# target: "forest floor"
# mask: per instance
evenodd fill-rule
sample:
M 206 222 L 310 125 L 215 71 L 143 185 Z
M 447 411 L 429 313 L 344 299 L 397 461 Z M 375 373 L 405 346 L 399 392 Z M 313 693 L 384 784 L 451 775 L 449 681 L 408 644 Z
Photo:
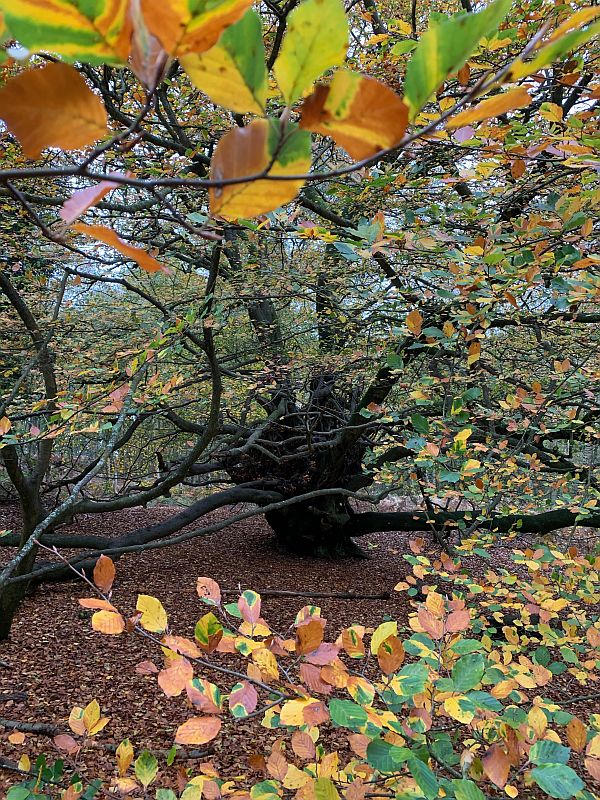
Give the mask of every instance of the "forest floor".
M 411 570 L 402 555 L 408 551 L 409 534 L 375 534 L 360 540 L 371 559 L 349 559 L 337 562 L 289 555 L 278 550 L 266 521 L 260 516 L 230 526 L 224 531 L 171 547 L 120 559 L 112 598 L 122 611 L 133 613 L 138 593 L 157 596 L 166 608 L 173 632 L 193 638 L 194 623 L 208 610 L 196 594 L 196 577 L 209 576 L 230 592 L 225 599 L 235 601 L 239 587 L 260 590 L 288 590 L 306 593 L 306 597 L 263 596 L 263 617 L 278 631 L 286 630 L 303 604 L 318 604 L 328 621 L 328 640 L 334 640 L 342 628 L 356 622 L 372 627 L 391 617 L 404 626 L 412 609 L 408 596 L 393 589 Z M 90 596 L 89 586 L 77 582 L 41 586 L 20 607 L 9 642 L 0 643 L 0 661 L 9 665 L 0 669 L 0 718 L 56 725 L 68 733 L 67 719 L 73 706 L 84 706 L 95 698 L 111 721 L 97 739 L 105 744 L 116 744 L 128 736 L 137 751 L 170 749 L 176 728 L 191 715 L 185 697 L 167 698 L 157 686 L 155 675 L 139 675 L 135 665 L 151 659 L 161 668 L 163 659 L 152 643 L 136 636 L 107 637 L 93 631 L 87 614 L 77 603 L 78 598 Z M 256 720 L 225 723 L 208 759 L 223 777 L 250 772 L 249 758 L 256 753 L 267 754 L 279 731 L 262 729 Z M 174 510 L 166 506 L 79 519 L 70 529 L 101 535 L 118 534 L 168 517 Z M 0 722 L 0 757 L 16 762 L 25 751 L 33 760 L 38 752 L 53 753 L 52 739 L 27 733 L 24 744 L 11 744 Z M 114 755 L 99 748 L 86 758 L 89 778 L 98 773 L 108 776 L 115 775 Z M 563 697 L 583 694 L 585 690 L 568 674 L 563 674 L 557 688 Z M 310 593 L 390 594 L 390 599 L 313 598 Z M 513 568 L 508 549 L 499 548 L 493 556 L 493 567 Z M 0 798 L 5 796 L 6 788 L 18 781 L 18 776 L 0 768 Z M 0 506 L 0 529 L 15 525 L 14 508 Z M 201 760 L 185 764 L 197 768 Z M 584 711 L 595 711 L 593 701 Z M 433 544 L 426 552 L 435 555 Z M 489 566 L 481 561 L 482 573 Z

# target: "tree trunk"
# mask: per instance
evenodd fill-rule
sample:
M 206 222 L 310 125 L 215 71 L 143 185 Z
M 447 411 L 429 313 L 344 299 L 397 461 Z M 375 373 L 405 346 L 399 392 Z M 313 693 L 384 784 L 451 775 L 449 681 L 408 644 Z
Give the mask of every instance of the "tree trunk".
M 345 531 L 352 513 L 347 501 L 343 496 L 328 495 L 320 498 L 315 498 L 304 503 L 298 503 L 276 511 L 267 512 L 265 516 L 267 521 L 275 533 L 280 546 L 290 553 L 329 558 L 356 557 L 367 557 Z
M 25 580 L 21 582 L 9 584 L 0 589 L 0 641 L 8 639 L 15 614 L 21 602 L 28 592 L 30 582 Z M 36 502 L 31 505 L 23 508 L 23 526 L 20 543 L 20 547 L 23 547 L 43 517 L 42 505 Z M 32 571 L 36 559 L 38 547 L 34 547 L 27 555 L 14 571 L 13 577 L 27 574 Z

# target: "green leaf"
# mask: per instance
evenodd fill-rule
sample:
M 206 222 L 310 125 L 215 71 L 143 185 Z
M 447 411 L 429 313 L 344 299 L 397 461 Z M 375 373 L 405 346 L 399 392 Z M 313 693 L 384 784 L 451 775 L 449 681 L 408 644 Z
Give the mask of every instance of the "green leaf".
M 315 781 L 314 790 L 316 800 L 339 800 L 340 796 L 335 786 L 330 778 L 324 777 L 320 777 Z
M 532 60 L 526 62 L 518 61 L 513 65 L 506 80 L 513 81 L 536 72 L 549 66 L 576 48 L 600 34 L 600 20 L 582 30 L 575 30 L 560 36 L 554 41 L 539 49 Z
M 368 744 L 367 749 L 367 760 L 370 765 L 382 773 L 392 773 L 398 770 L 407 760 L 413 756 L 412 752 L 407 748 L 394 745 L 380 739 L 375 739 Z
M 211 650 L 216 638 L 218 644 L 222 635 L 223 629 L 221 624 L 213 613 L 209 612 L 200 619 L 196 624 L 194 633 L 196 639 L 200 645 L 206 649 Z
M 391 50 L 393 55 L 403 55 L 407 53 L 411 52 L 416 48 L 418 43 L 412 39 L 408 39 L 399 42 L 394 45 Z
M 140 755 L 135 762 L 135 776 L 145 788 L 153 782 L 158 772 L 158 762 L 155 756 L 148 750 L 144 750 Z
M 438 796 L 439 786 L 437 779 L 431 769 L 422 760 L 415 758 L 411 758 L 408 762 L 408 767 L 417 784 L 427 799 L 432 800 Z
M 429 673 L 427 668 L 424 664 L 418 663 L 412 663 L 404 666 L 396 675 L 393 681 L 393 689 L 405 697 L 411 697 L 424 691 L 426 685 L 429 679 Z
M 473 688 L 480 682 L 485 670 L 485 662 L 483 657 L 479 652 L 462 656 L 453 667 L 451 675 L 456 691 L 463 692 L 467 691 Z
M 205 93 L 216 103 L 237 113 L 251 112 L 260 115 L 264 114 L 268 90 L 268 80 L 260 16 L 253 10 L 249 10 L 239 21 L 226 29 L 215 46 L 203 53 L 190 53 L 180 57 L 180 63 L 196 87 Z
M 168 752 L 167 755 L 166 760 L 167 766 L 171 766 L 174 762 L 177 754 L 177 748 L 176 746 L 172 746 Z
M 279 784 L 273 780 L 266 780 L 256 784 L 251 788 L 250 793 L 252 800 L 279 800 L 278 788 Z
M 451 73 L 458 71 L 472 54 L 481 39 L 496 30 L 500 22 L 507 14 L 512 0 L 495 0 L 480 12 L 460 14 L 440 23 L 432 24 L 420 39 L 407 68 L 404 87 L 405 99 L 411 111 L 411 118 L 414 119 L 424 105 Z
M 413 414 L 410 419 L 413 427 L 418 433 L 425 434 L 429 434 L 429 422 L 426 418 L 419 414 Z
M 539 787 L 551 797 L 560 800 L 568 800 L 584 788 L 584 783 L 579 777 L 573 769 L 563 764 L 551 764 L 541 765 L 533 769 L 530 774 Z
M 288 18 L 287 29 L 280 52 L 274 64 L 274 74 L 287 104 L 291 105 L 328 69 L 342 64 L 345 58 L 348 38 L 346 17 L 343 3 L 339 0 L 307 0 L 292 11 Z
M 485 796 L 475 783 L 469 780 L 463 779 L 456 779 L 451 781 L 454 789 L 456 800 L 485 800 Z
M 175 793 L 170 789 L 161 788 L 157 790 L 156 800 L 177 800 Z
M 368 717 L 366 710 L 364 708 L 350 700 L 344 700 L 334 699 L 329 704 L 330 715 L 333 722 L 339 726 L 348 728 L 356 732 L 360 732 L 367 723 Z
M 9 789 L 7 796 L 7 800 L 27 800 L 27 798 L 34 796 L 31 791 L 27 787 L 21 786 L 14 786 Z
M 529 753 L 529 757 L 530 761 L 537 765 L 542 764 L 566 764 L 570 756 L 571 751 L 570 748 L 551 740 L 540 740 L 533 745 Z

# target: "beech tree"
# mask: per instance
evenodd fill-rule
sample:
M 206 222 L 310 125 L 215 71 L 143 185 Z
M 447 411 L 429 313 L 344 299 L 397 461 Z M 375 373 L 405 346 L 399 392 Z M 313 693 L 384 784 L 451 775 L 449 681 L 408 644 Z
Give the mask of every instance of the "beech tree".
M 598 527 L 598 281 L 595 239 L 598 86 L 594 74 L 598 8 L 578 4 L 444 3 L 379 6 L 371 0 L 345 8 L 339 0 L 270 1 L 252 9 L 248 0 L 220 0 L 207 9 L 195 3 L 114 0 L 95 3 L 0 0 L 5 57 L 0 91 L 2 232 L 0 457 L 8 490 L 17 496 L 23 511 L 22 529 L 2 535 L 0 543 L 16 549 L 0 574 L 0 638 L 8 635 L 16 607 L 32 583 L 66 576 L 66 566 L 37 559 L 40 544 L 77 549 L 72 565 L 92 567 L 101 553 L 114 557 L 224 529 L 228 521 L 263 512 L 283 547 L 329 555 L 357 553 L 355 538 L 376 531 L 428 531 L 446 547 L 477 534 L 545 533 L 578 525 Z M 197 498 L 164 522 L 112 537 L 60 532 L 77 515 L 124 510 L 157 501 L 186 485 L 196 486 Z M 380 511 L 375 502 L 392 493 L 420 495 L 416 511 Z M 216 508 L 233 507 L 229 519 L 203 520 Z

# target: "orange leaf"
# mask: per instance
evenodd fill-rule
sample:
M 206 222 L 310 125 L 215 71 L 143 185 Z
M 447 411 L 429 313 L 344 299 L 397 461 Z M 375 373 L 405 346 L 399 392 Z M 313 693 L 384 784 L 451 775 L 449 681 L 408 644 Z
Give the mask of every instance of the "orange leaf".
M 4 435 L 4 434 L 8 433 L 12 426 L 11 421 L 4 415 L 0 420 L 0 435 Z
M 56 147 L 66 150 L 79 149 L 96 141 L 107 133 L 106 111 L 101 100 L 90 88 L 75 68 L 59 61 L 42 67 L 22 72 L 0 89 L 0 116 L 20 142 L 27 158 L 38 159 L 45 148 Z
M 310 760 L 314 758 L 315 754 L 315 744 L 310 736 L 307 732 L 298 730 L 293 733 L 291 740 L 292 749 L 298 758 L 305 760 Z
M 584 763 L 586 768 L 589 773 L 595 780 L 600 782 L 600 759 L 592 758 L 585 758 Z
M 113 230 L 105 226 L 99 225 L 88 225 L 81 223 L 77 223 L 72 227 L 75 231 L 102 242 L 117 250 L 130 259 L 136 262 L 141 268 L 150 273 L 168 270 L 144 250 L 128 244 L 121 239 Z
M 468 609 L 459 609 L 449 614 L 446 620 L 445 627 L 447 632 L 456 632 L 466 630 L 470 625 L 470 614 Z
M 106 610 L 99 610 L 92 617 L 92 628 L 96 631 L 104 634 L 113 635 L 120 635 L 125 629 L 125 622 L 121 614 Z
M 24 743 L 25 739 L 25 734 L 19 731 L 15 731 L 8 736 L 8 741 L 12 744 L 16 745 L 20 745 Z
M 566 728 L 566 734 L 569 745 L 577 752 L 581 752 L 585 749 L 587 736 L 587 727 L 579 718 L 573 717 L 569 722 Z
M 158 676 L 158 683 L 161 688 L 168 697 L 179 696 L 186 687 L 186 684 L 193 678 L 194 674 L 193 667 L 186 658 L 180 657 L 173 660 L 168 667 L 160 672 Z
M 398 95 L 389 88 L 375 79 L 345 70 L 338 70 L 329 86 L 317 85 L 313 94 L 304 101 L 301 112 L 302 116 L 300 127 L 333 138 L 337 144 L 344 148 L 353 159 L 360 160 L 367 158 L 380 151 L 392 148 L 400 142 L 408 124 L 408 108 Z
M 379 665 L 383 673 L 388 675 L 396 671 L 402 664 L 405 658 L 405 652 L 401 641 L 395 635 L 391 635 L 381 643 L 377 652 L 377 657 Z
M 217 716 L 192 717 L 181 725 L 177 730 L 175 738 L 175 742 L 179 744 L 204 744 L 215 738 L 219 732 L 221 727 L 221 721 Z
M 299 655 L 310 653 L 317 649 L 323 640 L 323 626 L 316 620 L 311 620 L 306 624 L 298 626 L 296 632 L 296 653 Z
M 90 609 L 94 609 L 110 611 L 117 611 L 117 609 L 109 602 L 103 599 L 89 598 L 81 598 L 78 602 L 82 607 Z
M 444 625 L 442 620 L 437 618 L 426 608 L 422 606 L 419 608 L 417 616 L 421 627 L 435 640 L 440 640 L 444 634 Z
M 115 575 L 115 567 L 113 561 L 109 558 L 102 554 L 96 562 L 93 572 L 93 580 L 98 589 L 105 594 L 109 592 L 114 581 Z
M 405 323 L 410 332 L 416 336 L 420 335 L 422 329 L 423 319 L 422 315 L 420 314 L 418 310 L 415 309 L 409 313 L 405 319 Z
M 485 99 L 474 107 L 460 113 L 447 122 L 447 128 L 452 129 L 457 128 L 504 114 L 509 111 L 530 105 L 532 99 L 524 87 L 519 87 Z

